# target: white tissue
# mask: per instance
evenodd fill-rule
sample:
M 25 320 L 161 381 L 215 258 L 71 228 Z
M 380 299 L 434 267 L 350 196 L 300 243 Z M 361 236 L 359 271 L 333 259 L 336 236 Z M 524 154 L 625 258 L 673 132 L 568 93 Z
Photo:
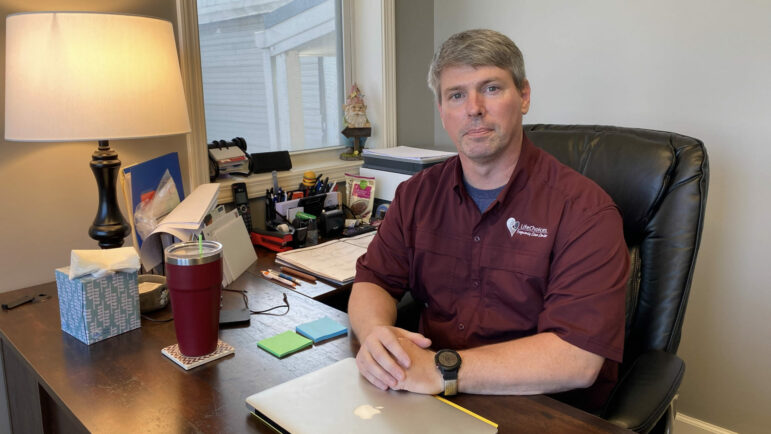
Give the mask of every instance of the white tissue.
M 91 250 L 72 250 L 69 272 L 69 276 L 70 280 L 90 274 L 95 278 L 116 272 L 126 272 L 137 271 L 140 266 L 139 256 L 133 247 L 124 247 L 122 248 Z

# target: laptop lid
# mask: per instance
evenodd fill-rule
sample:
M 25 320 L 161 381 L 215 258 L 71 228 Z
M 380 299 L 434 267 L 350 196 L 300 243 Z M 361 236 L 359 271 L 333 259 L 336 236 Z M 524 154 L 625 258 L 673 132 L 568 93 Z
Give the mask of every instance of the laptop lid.
M 305 433 L 320 433 L 365 432 L 369 434 L 418 432 L 423 433 L 445 433 L 452 432 L 477 433 L 497 433 L 497 427 L 448 404 L 433 396 L 393 390 L 383 391 L 372 385 L 360 375 L 353 358 L 347 358 L 326 367 L 250 396 L 246 400 L 246 406 L 253 414 L 278 431 L 298 434 Z

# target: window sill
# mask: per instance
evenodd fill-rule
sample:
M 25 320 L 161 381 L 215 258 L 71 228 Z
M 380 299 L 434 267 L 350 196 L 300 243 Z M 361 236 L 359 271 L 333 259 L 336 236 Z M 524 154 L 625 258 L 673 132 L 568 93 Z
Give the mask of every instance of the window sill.
M 324 178 L 329 177 L 330 182 L 343 182 L 346 173 L 358 174 L 363 161 L 359 160 L 353 161 L 340 160 L 339 156 L 346 148 L 341 146 L 322 150 L 304 151 L 295 152 L 291 154 L 292 170 L 277 172 L 278 183 L 281 188 L 288 191 L 295 190 L 302 180 L 304 172 L 311 170 L 318 175 L 322 174 Z M 233 202 L 233 197 L 231 184 L 245 181 L 249 198 L 262 197 L 265 190 L 273 187 L 272 173 L 262 173 L 260 174 L 253 174 L 248 177 L 232 177 L 220 178 L 214 181 L 220 184 L 218 199 L 219 204 Z

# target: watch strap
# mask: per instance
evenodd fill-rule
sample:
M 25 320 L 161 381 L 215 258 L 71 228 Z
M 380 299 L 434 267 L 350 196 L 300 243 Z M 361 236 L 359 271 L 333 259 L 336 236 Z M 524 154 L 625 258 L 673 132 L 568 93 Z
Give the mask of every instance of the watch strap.
M 435 356 L 435 363 L 441 374 L 443 379 L 444 392 L 442 393 L 446 396 L 452 396 L 458 394 L 458 372 L 461 365 L 461 360 L 460 356 L 455 350 L 443 349 L 437 352 Z
M 444 379 L 444 393 L 443 391 L 444 396 L 452 396 L 456 395 L 458 390 L 457 387 L 457 377 L 453 379 Z

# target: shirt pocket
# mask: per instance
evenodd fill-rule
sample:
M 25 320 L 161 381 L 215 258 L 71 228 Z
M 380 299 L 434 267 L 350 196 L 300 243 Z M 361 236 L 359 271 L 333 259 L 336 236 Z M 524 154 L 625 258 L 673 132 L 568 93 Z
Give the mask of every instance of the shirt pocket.
M 517 328 L 526 330 L 531 329 L 537 324 L 538 316 L 543 309 L 544 299 L 550 266 L 549 255 L 545 253 L 540 253 L 496 247 L 488 247 L 482 254 L 480 264 L 484 270 L 485 282 L 484 281 L 486 307 L 497 314 L 501 319 L 505 318 L 515 324 Z
M 545 279 L 548 274 L 550 262 L 548 253 L 540 253 L 501 247 L 491 246 L 487 246 L 482 253 L 480 264 L 483 268 L 487 268 L 495 270 L 500 270 L 536 278 Z
M 458 238 L 418 229 L 415 231 L 413 265 L 410 269 L 410 282 L 414 298 L 422 302 L 427 303 L 430 310 L 441 314 L 445 317 L 450 317 L 456 314 L 457 303 L 462 295 L 468 281 L 470 263 L 467 257 L 469 250 L 466 242 Z

